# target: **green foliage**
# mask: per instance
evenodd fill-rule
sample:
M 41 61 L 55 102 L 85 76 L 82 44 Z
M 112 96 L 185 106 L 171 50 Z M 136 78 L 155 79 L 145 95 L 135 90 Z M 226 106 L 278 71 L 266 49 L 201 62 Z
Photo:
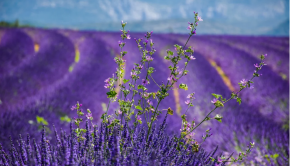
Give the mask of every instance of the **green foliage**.
M 107 97 L 109 98 L 113 98 L 118 94 L 113 90 L 109 91 L 111 92 L 107 92 Z
M 188 86 L 187 85 L 182 83 L 182 84 L 179 85 L 179 88 L 186 90 L 188 90 Z
M 153 67 L 149 67 L 148 72 L 149 76 L 150 75 L 154 72 L 154 68 Z
M 135 109 L 137 109 L 143 111 L 142 107 L 139 105 L 137 105 L 136 107 L 135 105 Z
M 218 100 L 213 104 L 217 107 L 224 107 L 224 104 L 220 101 Z
M 173 110 L 169 107 L 167 111 L 167 112 L 169 115 L 173 115 Z
M 70 123 L 71 121 L 71 119 L 66 115 L 62 117 L 60 117 L 60 119 L 62 122 L 66 122 Z
M 221 95 L 212 93 L 213 96 L 217 99 L 218 99 L 223 96 Z
M 237 99 L 236 99 L 239 104 L 240 105 L 242 101 L 241 98 L 237 97 Z
M 124 79 L 123 82 L 124 84 L 128 82 L 129 81 L 131 80 L 128 79 Z
M 48 125 L 48 123 L 43 117 L 37 116 L 36 115 L 36 120 L 38 124 L 47 125 Z
M 220 122 L 222 122 L 222 118 L 224 117 L 220 116 L 222 115 L 216 114 L 217 115 L 213 118 Z

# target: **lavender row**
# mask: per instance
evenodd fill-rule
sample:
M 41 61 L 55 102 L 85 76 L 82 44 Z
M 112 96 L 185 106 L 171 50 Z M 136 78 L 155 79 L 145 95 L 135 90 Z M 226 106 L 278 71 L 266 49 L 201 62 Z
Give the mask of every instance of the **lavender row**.
M 259 59 L 259 55 L 266 53 L 272 56 L 270 56 L 265 60 L 266 64 L 272 68 L 275 72 L 281 75 L 284 79 L 288 80 L 290 79 L 286 77 L 289 75 L 289 46 L 286 48 L 279 48 L 281 49 L 276 48 L 271 45 L 266 44 L 261 41 L 254 40 L 250 40 L 246 38 L 241 37 L 233 38 L 235 37 L 228 38 L 222 36 L 218 38 L 214 37 L 210 37 L 206 39 L 227 44 L 232 47 L 235 48 L 239 49 Z
M 18 66 L 26 59 L 34 55 L 34 47 L 33 42 L 29 36 L 21 31 L 22 30 L 12 29 L 3 29 L 2 31 L 3 35 L 1 36 L 0 43 L 0 78 L 5 77 L 3 76 L 11 75 Z
M 27 135 L 27 139 L 23 139 L 20 134 L 16 146 L 11 139 L 11 146 L 10 151 L 4 149 L 3 150 L 0 143 L 0 164 L 5 166 L 12 165 L 167 165 L 171 164 L 178 165 L 217 165 L 209 157 L 217 158 L 215 155 L 216 149 L 209 153 L 206 153 L 202 148 L 197 152 L 190 151 L 192 148 L 189 144 L 186 148 L 181 148 L 181 151 L 176 150 L 177 144 L 174 136 L 168 136 L 164 131 L 165 126 L 164 125 L 159 128 L 154 128 L 150 136 L 149 142 L 145 143 L 145 129 L 140 127 L 134 129 L 125 126 L 122 130 L 119 125 L 111 129 L 107 128 L 107 124 L 100 124 L 99 129 L 95 126 L 93 127 L 86 121 L 86 138 L 83 142 L 78 140 L 71 123 L 70 135 L 62 131 L 61 132 L 60 137 L 55 129 L 54 131 L 56 140 L 53 144 L 46 138 L 44 126 L 41 135 L 41 140 L 40 142 L 33 140 L 33 144 L 29 135 Z M 135 130 L 134 135 L 130 134 L 131 130 Z
M 256 80 L 254 84 L 255 88 L 251 91 L 242 92 L 241 96 L 243 97 L 245 102 L 246 102 L 251 106 L 259 110 L 262 115 L 272 119 L 273 120 L 279 122 L 283 122 L 287 119 L 288 115 L 288 109 L 289 103 L 288 99 L 289 93 L 289 87 L 288 82 L 284 80 L 269 68 L 270 67 L 264 66 L 262 73 L 263 75 Z M 221 67 L 225 73 L 229 78 L 235 89 L 239 89 L 238 84 L 233 84 L 239 82 L 243 78 L 251 78 L 251 74 L 254 68 L 253 64 L 258 63 L 258 61 L 247 53 L 237 49 L 230 47 L 225 44 L 207 40 L 203 38 L 198 38 L 190 41 L 197 51 L 206 57 L 215 61 L 217 65 Z M 185 38 L 180 38 L 184 42 Z

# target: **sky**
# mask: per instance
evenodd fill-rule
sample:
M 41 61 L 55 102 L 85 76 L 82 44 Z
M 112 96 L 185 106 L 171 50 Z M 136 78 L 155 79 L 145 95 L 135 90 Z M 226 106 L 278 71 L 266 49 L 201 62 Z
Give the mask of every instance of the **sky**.
M 169 33 L 167 32 L 180 33 L 187 33 L 187 21 L 193 22 L 194 15 L 193 11 L 199 12 L 204 21 L 199 24 L 198 31 L 201 34 L 222 34 L 245 35 L 262 35 L 289 36 L 289 0 L 0 0 L 0 21 L 7 21 L 11 22 L 18 19 L 21 24 L 27 24 L 38 27 L 49 28 L 61 28 L 70 29 L 89 30 L 118 31 L 122 20 L 128 22 L 127 27 L 132 31 L 151 31 Z

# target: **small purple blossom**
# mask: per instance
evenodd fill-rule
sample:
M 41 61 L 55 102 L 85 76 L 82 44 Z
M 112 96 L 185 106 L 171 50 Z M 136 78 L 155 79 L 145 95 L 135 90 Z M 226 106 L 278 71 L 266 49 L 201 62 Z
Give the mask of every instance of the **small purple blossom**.
M 152 101 L 148 99 L 147 102 L 150 106 L 153 105 Z
M 146 56 L 146 61 L 150 61 L 148 62 L 153 61 L 153 58 L 150 56 Z
M 137 119 L 139 121 L 141 121 L 142 120 L 140 116 L 138 114 Z
M 194 99 L 194 96 L 195 92 L 192 93 L 187 96 L 187 98 Z
M 191 61 L 192 60 L 193 60 L 197 59 L 193 56 L 190 56 Z
M 218 101 L 215 97 L 211 102 L 212 103 L 216 103 Z
M 148 84 L 148 80 L 146 79 L 142 79 L 142 83 L 144 86 Z
M 247 80 L 245 79 L 243 79 L 239 82 L 242 83 L 243 87 L 244 86 L 247 84 Z
M 260 66 L 256 63 L 255 65 L 254 63 L 254 67 L 259 68 Z
M 196 28 L 193 32 L 192 30 L 191 33 L 195 35 L 196 33 Z
M 135 71 L 134 71 L 129 74 L 131 74 L 131 78 L 137 75 Z
M 143 95 L 145 98 L 149 97 L 149 95 L 146 91 Z
M 198 21 L 203 21 L 203 19 L 201 17 L 197 16 Z
M 88 118 L 86 119 L 92 119 L 92 113 L 87 113 L 86 117 Z
M 109 83 L 110 79 L 111 78 L 108 78 L 103 82 L 108 83 Z
M 169 81 L 174 80 L 172 81 L 177 81 L 177 80 L 172 74 L 170 77 L 169 76 L 167 80 Z
M 76 106 L 72 106 L 71 109 L 72 111 L 76 109 L 77 107 Z
M 116 114 L 121 115 L 122 113 L 122 112 L 119 108 L 116 112 Z
M 130 35 L 127 35 L 127 39 L 131 39 Z
M 189 105 L 190 104 L 190 100 L 188 100 L 184 102 L 186 103 L 184 104 Z
M 105 88 L 109 88 L 111 86 L 109 84 L 105 84 L 104 86 Z

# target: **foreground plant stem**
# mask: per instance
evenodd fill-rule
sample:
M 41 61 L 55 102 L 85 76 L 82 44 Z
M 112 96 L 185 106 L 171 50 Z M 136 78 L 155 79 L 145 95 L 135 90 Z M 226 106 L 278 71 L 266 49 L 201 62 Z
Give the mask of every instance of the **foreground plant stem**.
M 147 144 L 148 142 L 149 135 L 150 133 L 152 128 L 153 120 L 151 119 L 149 126 L 149 128 L 147 132 L 146 141 Z M 157 110 L 159 105 L 162 100 L 161 98 L 160 100 L 159 100 L 153 115 L 153 119 L 154 119 L 157 113 Z M 168 86 L 169 82 L 169 79 L 166 86 L 166 92 L 174 85 L 174 81 L 170 86 Z M 185 48 L 192 35 L 191 33 L 187 40 L 185 44 L 182 48 Z M 177 64 L 178 63 L 174 64 L 174 68 L 175 68 Z M 184 71 L 187 65 L 186 65 L 182 73 L 184 73 Z M 170 77 L 173 73 L 173 70 L 170 75 Z M 147 74 L 146 77 L 147 79 Z
M 208 117 L 212 112 L 218 108 L 219 107 L 215 107 L 214 109 L 209 112 L 201 122 L 190 131 L 190 132 L 185 135 L 186 136 L 189 134 L 204 122 L 205 122 Z M 229 101 L 234 98 L 233 96 L 224 102 L 222 103 L 224 104 L 228 102 Z M 244 89 L 246 88 L 243 88 L 241 89 L 237 92 L 235 94 L 237 95 L 239 93 Z M 253 77 L 249 80 L 251 80 L 255 77 Z

